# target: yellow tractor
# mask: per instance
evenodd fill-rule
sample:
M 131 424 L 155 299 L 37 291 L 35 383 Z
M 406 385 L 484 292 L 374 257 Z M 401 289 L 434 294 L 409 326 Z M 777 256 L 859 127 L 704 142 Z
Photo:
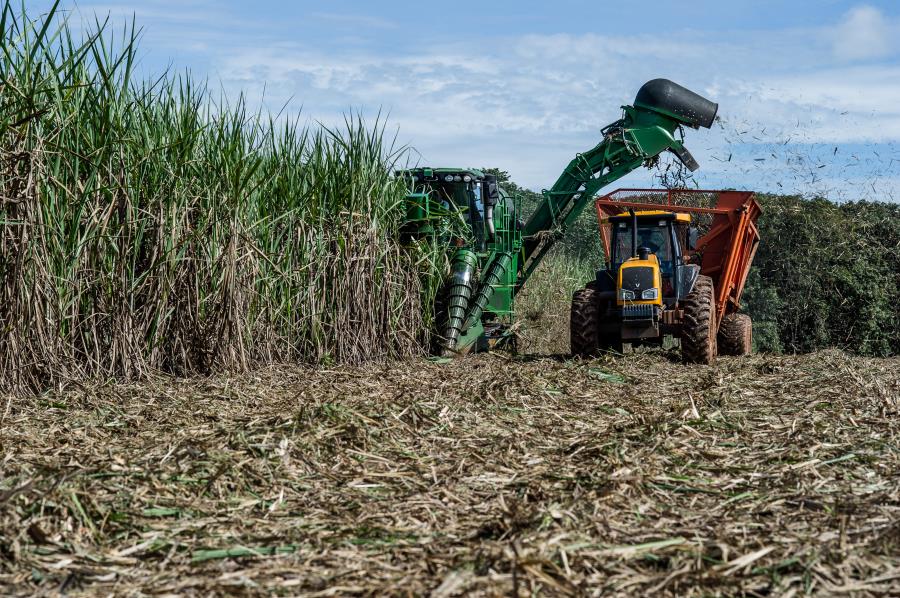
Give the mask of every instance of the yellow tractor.
M 617 191 L 596 201 L 607 267 L 597 272 L 596 278 L 573 295 L 570 328 L 572 353 L 578 355 L 590 355 L 605 350 L 623 351 L 624 345 L 659 344 L 668 336 L 680 339 L 684 361 L 711 364 L 718 354 L 743 355 L 751 352 L 752 326 L 749 316 L 739 313 L 739 301 L 759 240 L 756 223 L 761 210 L 752 193 L 731 191 L 668 191 L 628 189 Z M 693 215 L 703 222 L 703 226 L 693 226 Z

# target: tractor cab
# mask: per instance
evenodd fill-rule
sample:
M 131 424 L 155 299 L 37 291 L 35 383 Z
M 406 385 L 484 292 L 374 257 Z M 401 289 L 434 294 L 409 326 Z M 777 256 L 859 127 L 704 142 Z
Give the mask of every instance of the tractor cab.
M 606 268 L 598 272 L 594 286 L 601 301 L 605 329 L 603 334 L 629 341 L 657 339 L 667 332 L 667 325 L 672 318 L 673 310 L 691 291 L 699 273 L 699 266 L 691 264 L 686 252 L 692 249 L 695 233 L 691 227 L 691 215 L 661 210 L 625 212 L 603 218 L 602 223 L 608 232 L 608 262 Z
M 644 304 L 672 306 L 679 298 L 678 291 L 682 267 L 686 262 L 684 250 L 689 248 L 691 216 L 684 214 L 653 210 L 608 217 L 603 223 L 609 224 L 611 236 L 608 277 L 615 285 L 617 304 L 621 306 L 628 302 Z

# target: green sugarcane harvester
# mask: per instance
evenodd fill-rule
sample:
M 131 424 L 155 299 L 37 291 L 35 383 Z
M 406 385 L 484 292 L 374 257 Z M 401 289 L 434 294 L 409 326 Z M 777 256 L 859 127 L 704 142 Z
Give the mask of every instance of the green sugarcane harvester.
M 601 189 L 643 165 L 650 166 L 663 151 L 672 151 L 691 172 L 699 166 L 681 140 L 684 126 L 711 128 L 719 105 L 667 79 L 654 79 L 642 85 L 632 106 L 622 106 L 623 117 L 600 130 L 603 138 L 595 147 L 574 157 L 551 188 L 543 192 L 543 199 L 526 223 L 520 221 L 518 199 L 507 195 L 494 176 L 475 169 L 441 168 L 414 168 L 397 173 L 407 179 L 411 191 L 407 198 L 407 232 L 412 239 L 427 238 L 445 244 L 451 253 L 449 279 L 438 297 L 439 351 L 449 355 L 498 347 L 515 340 L 510 330 L 515 295 L 527 282 L 550 249 Z

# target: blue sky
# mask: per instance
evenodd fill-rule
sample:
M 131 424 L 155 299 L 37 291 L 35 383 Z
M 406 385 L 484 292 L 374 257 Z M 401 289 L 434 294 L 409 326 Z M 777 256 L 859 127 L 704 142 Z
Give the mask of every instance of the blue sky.
M 107 13 L 119 24 L 134 14 L 143 30 L 142 69 L 149 74 L 170 67 L 189 70 L 234 95 L 243 90 L 253 102 L 300 113 L 309 119 L 332 124 L 351 108 L 372 116 L 383 109 L 422 165 L 497 166 L 510 171 L 516 181 L 536 189 L 549 186 L 575 153 L 596 144 L 600 128 L 619 117 L 619 105 L 630 103 L 643 81 L 665 76 L 720 103 L 721 122 L 711 131 L 688 131 L 687 144 L 702 166 L 695 178 L 700 186 L 821 194 L 837 199 L 879 199 L 900 201 L 900 9 L 895 2 L 792 1 L 594 2 L 379 2 L 330 2 L 167 0 L 64 3 L 74 24 Z M 652 185 L 651 171 L 631 174 L 622 185 Z M 47 8 L 51 0 L 25 0 L 31 15 Z

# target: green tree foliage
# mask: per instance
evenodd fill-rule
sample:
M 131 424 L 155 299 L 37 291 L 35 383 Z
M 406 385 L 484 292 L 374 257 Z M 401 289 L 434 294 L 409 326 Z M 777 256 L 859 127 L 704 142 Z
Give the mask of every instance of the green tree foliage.
M 836 347 L 866 355 L 900 355 L 900 304 L 897 300 L 900 289 L 900 205 L 872 202 L 836 204 L 824 199 L 805 200 L 797 197 L 767 195 L 759 197 L 764 210 L 759 222 L 762 239 L 743 299 L 745 309 L 753 318 L 758 349 L 767 351 L 806 352 L 825 347 Z

